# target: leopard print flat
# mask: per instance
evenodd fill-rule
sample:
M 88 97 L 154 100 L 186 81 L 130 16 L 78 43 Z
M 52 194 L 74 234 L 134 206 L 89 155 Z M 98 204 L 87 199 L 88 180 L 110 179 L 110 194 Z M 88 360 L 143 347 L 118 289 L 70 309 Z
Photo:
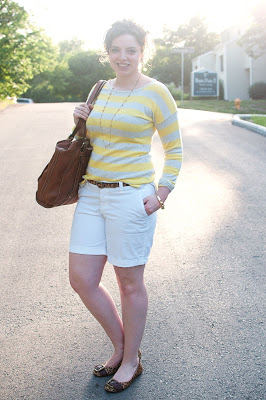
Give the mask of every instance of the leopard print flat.
M 122 363 L 118 363 L 120 364 L 114 367 L 109 367 L 104 365 L 98 365 L 94 367 L 93 374 L 98 377 L 104 377 L 112 375 L 116 373 L 119 368 L 121 364 Z
M 126 382 L 118 382 L 118 381 L 114 379 L 110 379 L 105 385 L 104 388 L 107 392 L 117 393 L 122 391 L 128 388 L 139 375 L 143 372 L 143 367 L 141 362 L 140 360 L 137 368 L 131 380 Z
M 105 364 L 98 365 L 94 367 L 93 374 L 98 377 L 104 377 L 108 376 L 113 375 L 116 373 L 119 368 L 121 364 L 121 361 L 117 366 L 113 367 L 109 367 L 104 365 Z M 142 354 L 140 349 L 138 352 L 139 361 L 140 359 L 141 361 Z

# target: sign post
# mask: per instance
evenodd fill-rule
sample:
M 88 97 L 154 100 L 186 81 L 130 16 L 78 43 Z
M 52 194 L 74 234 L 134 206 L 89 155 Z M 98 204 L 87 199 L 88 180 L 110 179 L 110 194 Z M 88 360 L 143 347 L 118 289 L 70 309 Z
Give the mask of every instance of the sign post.
M 184 55 L 185 53 L 190 54 L 194 52 L 194 48 L 190 47 L 173 47 L 172 49 L 172 53 L 181 53 L 181 104 L 183 101 L 184 83 Z

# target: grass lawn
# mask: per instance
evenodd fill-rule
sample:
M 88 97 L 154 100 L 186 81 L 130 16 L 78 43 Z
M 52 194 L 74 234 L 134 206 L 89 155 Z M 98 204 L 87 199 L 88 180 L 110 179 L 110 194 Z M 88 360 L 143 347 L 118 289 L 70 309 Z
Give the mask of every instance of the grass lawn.
M 202 110 L 216 112 L 236 114 L 266 114 L 266 100 L 245 100 L 241 101 L 240 109 L 236 109 L 234 101 L 212 100 L 206 100 L 184 100 L 182 105 L 180 101 L 177 101 L 177 106 L 180 108 L 189 109 Z
M 263 116 L 252 116 L 250 119 L 251 122 L 262 126 L 266 127 L 266 115 L 265 117 Z

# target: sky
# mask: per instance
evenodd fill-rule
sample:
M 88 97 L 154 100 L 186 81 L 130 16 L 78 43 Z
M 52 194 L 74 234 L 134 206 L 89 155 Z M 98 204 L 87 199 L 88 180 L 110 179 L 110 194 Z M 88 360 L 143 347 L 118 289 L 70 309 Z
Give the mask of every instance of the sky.
M 132 19 L 149 31 L 152 38 L 162 37 L 164 26 L 176 31 L 180 24 L 186 24 L 194 15 L 202 15 L 205 19 L 210 31 L 220 32 L 229 27 L 236 24 L 247 26 L 250 21 L 251 10 L 260 0 L 219 0 L 185 0 L 181 1 L 173 0 L 152 1 L 146 0 L 76 0 L 72 1 L 52 0 L 14 0 L 19 4 L 30 14 L 31 20 L 38 26 L 43 28 L 48 36 L 56 43 L 62 40 L 70 40 L 74 37 L 84 41 L 86 49 L 101 49 L 105 33 L 114 21 L 125 18 Z

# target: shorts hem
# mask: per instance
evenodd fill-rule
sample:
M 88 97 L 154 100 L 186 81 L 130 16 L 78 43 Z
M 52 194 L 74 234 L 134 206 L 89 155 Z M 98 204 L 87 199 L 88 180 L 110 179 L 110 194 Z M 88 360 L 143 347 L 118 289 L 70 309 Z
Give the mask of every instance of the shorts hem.
M 101 248 L 88 248 L 77 246 L 70 246 L 69 248 L 69 252 L 77 254 L 92 255 L 103 255 L 107 256 L 106 251 Z
M 117 259 L 110 257 L 108 257 L 108 262 L 113 265 L 119 267 L 123 268 L 127 268 L 134 267 L 140 265 L 145 265 L 148 261 L 148 257 L 131 260 L 127 260 Z

